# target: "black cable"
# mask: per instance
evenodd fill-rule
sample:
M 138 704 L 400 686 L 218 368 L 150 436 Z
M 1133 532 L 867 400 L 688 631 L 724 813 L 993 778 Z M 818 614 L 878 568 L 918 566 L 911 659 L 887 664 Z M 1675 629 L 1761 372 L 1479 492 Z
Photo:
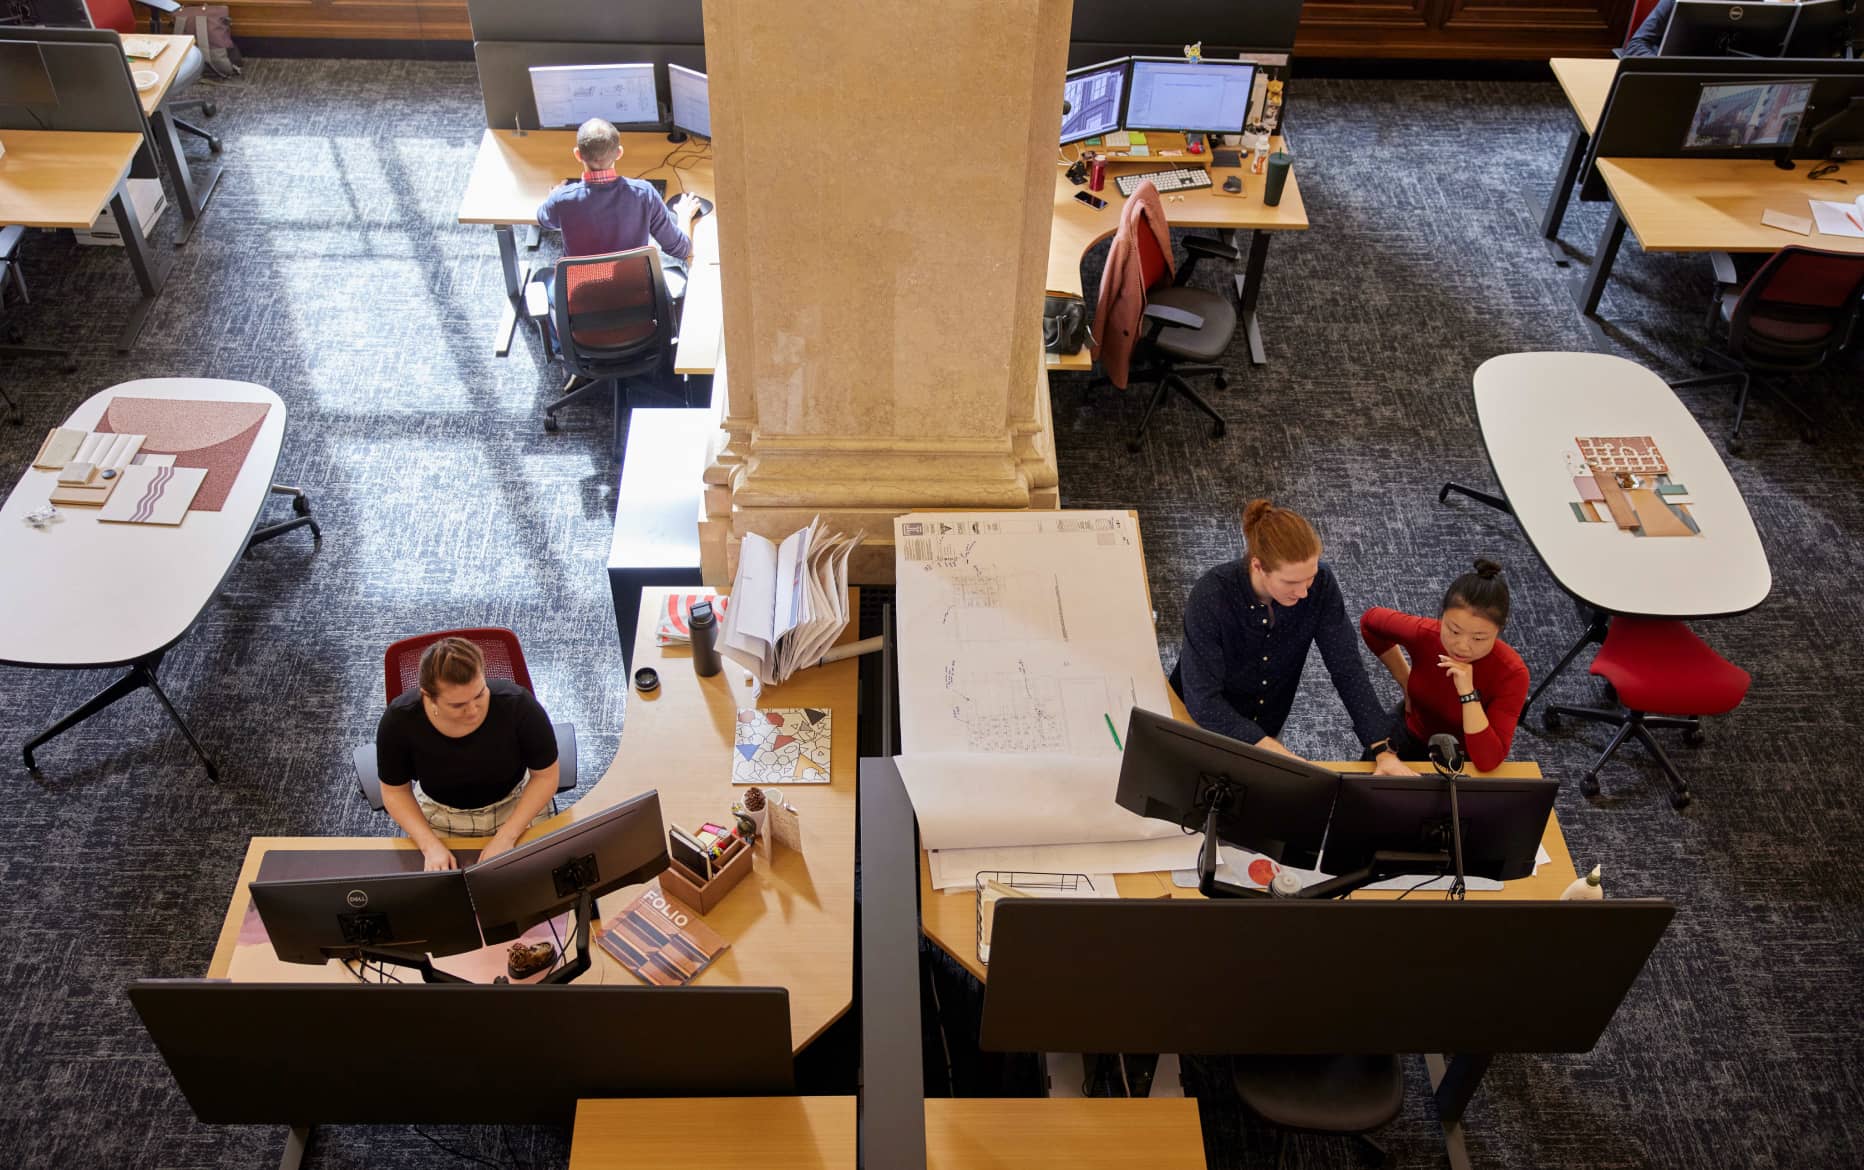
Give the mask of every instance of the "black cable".
M 1437 880 L 1441 879 L 1444 875 L 1444 871 L 1439 871 L 1438 873 L 1427 878 L 1402 892 L 1395 901 L 1401 901 L 1410 894 Z
M 469 1153 L 451 1148 L 417 1126 L 409 1126 L 410 1130 L 443 1152 L 453 1157 L 482 1165 L 493 1167 L 497 1170 L 503 1170 L 503 1164 Z

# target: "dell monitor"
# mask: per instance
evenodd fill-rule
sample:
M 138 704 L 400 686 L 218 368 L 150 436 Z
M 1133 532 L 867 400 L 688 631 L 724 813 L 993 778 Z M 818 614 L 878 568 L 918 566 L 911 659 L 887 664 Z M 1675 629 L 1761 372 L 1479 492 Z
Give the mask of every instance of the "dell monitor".
M 1789 2 L 1772 3 L 1762 2 L 1729 3 L 1722 0 L 1677 0 L 1658 51 L 1659 56 L 1715 56 L 1778 57 L 1785 47 L 1796 13 L 1796 5 Z
M 483 944 L 463 872 L 440 871 L 278 881 L 254 881 L 247 887 L 276 955 L 283 962 L 320 965 L 335 957 L 358 957 L 375 950 L 398 950 L 414 954 L 449 955 L 477 949 Z
M 591 900 L 616 889 L 646 881 L 668 867 L 666 840 L 657 791 L 651 790 L 588 818 L 571 824 L 465 870 L 465 878 L 487 945 L 513 940 L 531 926 L 577 905 L 583 894 Z
M 1257 66 L 1248 62 L 1202 61 L 1195 64 L 1182 58 L 1134 58 L 1132 62 L 1124 125 L 1129 130 L 1190 131 L 1216 133 L 1240 133 L 1245 129 Z
M 0 42 L 0 105 L 25 106 L 48 106 L 58 104 L 57 94 L 39 42 L 33 41 Z
M 1337 876 L 1376 867 L 1381 877 L 1411 873 L 1446 874 L 1451 866 L 1450 781 L 1434 777 L 1400 778 L 1370 776 L 1346 778 L 1341 787 L 1320 868 Z M 1549 779 L 1458 778 L 1455 782 L 1465 874 L 1500 881 L 1531 877 L 1559 783 Z
M 1214 859 L 1216 839 L 1269 856 L 1289 866 L 1311 868 L 1317 859 L 1340 780 L 1337 775 L 1295 758 L 1260 749 L 1177 720 L 1134 707 L 1130 716 L 1115 803 L 1139 815 L 1178 824 L 1188 830 L 1206 829 L 1205 854 Z
M 1128 70 L 1128 60 L 1123 58 L 1069 71 L 1064 82 L 1064 100 L 1066 107 L 1061 124 L 1060 143 L 1064 145 L 1113 133 L 1120 130 Z
M 590 118 L 602 118 L 618 126 L 661 125 L 654 64 L 649 63 L 552 66 L 533 66 L 529 68 L 539 128 L 575 128 Z
M 711 139 L 708 78 L 707 74 L 670 63 L 668 67 L 672 120 L 675 133 L 669 136 L 674 141 L 684 141 L 687 134 L 706 139 Z
M 1716 151 L 1747 151 L 1788 152 L 1795 143 L 1815 84 L 1812 79 L 1762 82 L 1705 82 L 1680 148 L 1685 152 Z
M 1791 32 L 1783 55 L 1789 58 L 1831 58 L 1851 56 L 1864 36 L 1864 5 L 1851 0 L 1804 0 L 1797 5 Z

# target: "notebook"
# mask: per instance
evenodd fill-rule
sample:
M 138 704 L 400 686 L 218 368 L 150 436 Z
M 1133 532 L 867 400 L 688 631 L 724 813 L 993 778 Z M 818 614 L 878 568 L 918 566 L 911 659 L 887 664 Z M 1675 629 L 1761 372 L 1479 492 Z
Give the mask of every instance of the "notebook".
M 1809 200 L 1819 234 L 1853 238 L 1864 238 L 1864 195 L 1851 202 Z

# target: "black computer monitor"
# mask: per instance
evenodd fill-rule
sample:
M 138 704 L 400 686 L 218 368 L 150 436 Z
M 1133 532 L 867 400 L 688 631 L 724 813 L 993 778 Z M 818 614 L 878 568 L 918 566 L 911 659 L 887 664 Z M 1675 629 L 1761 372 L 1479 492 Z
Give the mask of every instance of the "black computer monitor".
M 1864 36 L 1864 4 L 1858 4 L 1851 0 L 1805 0 L 1797 5 L 1792 27 L 1783 56 L 1790 58 L 1831 58 L 1845 56 Z
M 358 954 L 369 949 L 389 949 L 429 955 L 448 955 L 473 950 L 483 945 L 464 876 L 459 870 L 276 881 L 254 881 L 247 887 L 275 952 L 282 962 L 323 964 L 333 957 Z
M 56 90 L 45 62 L 41 45 L 35 41 L 0 42 L 0 105 L 27 106 L 57 105 L 58 100 Z
M 1213 811 L 1216 834 L 1222 841 L 1264 854 L 1292 867 L 1312 868 L 1317 859 L 1340 780 L 1336 773 L 1135 707 L 1130 717 L 1115 802 L 1138 815 L 1178 824 L 1192 831 L 1202 830 Z
M 668 73 L 672 123 L 676 131 L 710 140 L 712 136 L 709 102 L 709 87 L 707 73 L 668 63 Z
M 1063 116 L 1060 132 L 1060 143 L 1064 145 L 1117 132 L 1122 125 L 1129 61 L 1122 58 L 1068 71 L 1064 84 L 1064 100 L 1070 109 Z
M 1217 133 L 1240 133 L 1245 128 L 1256 72 L 1254 63 L 1238 61 L 1203 61 L 1194 63 L 1182 58 L 1132 58 L 1124 125 L 1129 130 L 1191 131 Z
M 1658 51 L 1660 56 L 1728 56 L 1779 57 L 1785 46 L 1796 15 L 1796 4 L 1759 2 L 1733 3 L 1722 0 L 1677 0 Z
M 661 112 L 653 62 L 632 63 L 567 65 L 532 65 L 529 69 L 539 128 L 575 128 L 591 118 L 602 118 L 619 127 L 661 124 Z
M 1816 83 L 1810 79 L 1755 82 L 1705 82 L 1681 144 L 1683 152 L 1713 151 L 1718 152 L 1751 150 L 1773 153 L 1789 150 L 1795 142 Z
M 656 790 L 650 790 L 589 818 L 574 823 L 463 871 L 487 946 L 514 939 L 531 926 L 576 905 L 581 894 L 593 899 L 613 890 L 646 881 L 668 867 L 665 832 Z
M 1384 874 L 1448 872 L 1451 846 L 1449 781 L 1433 777 L 1401 778 L 1366 776 L 1343 780 L 1320 867 L 1330 874 L 1343 875 L 1374 865 L 1375 854 L 1441 855 L 1442 859 L 1383 866 Z M 1558 787 L 1557 780 L 1469 778 L 1455 781 L 1465 875 L 1503 881 L 1531 876 Z

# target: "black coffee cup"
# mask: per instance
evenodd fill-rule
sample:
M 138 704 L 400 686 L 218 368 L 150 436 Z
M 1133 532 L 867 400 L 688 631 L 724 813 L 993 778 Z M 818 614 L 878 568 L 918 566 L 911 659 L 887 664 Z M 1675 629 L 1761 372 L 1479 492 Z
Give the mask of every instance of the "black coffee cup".
M 1265 187 L 1263 201 L 1265 206 L 1275 206 L 1279 204 L 1293 161 L 1292 156 L 1284 152 L 1277 152 L 1270 155 L 1267 161 Z

